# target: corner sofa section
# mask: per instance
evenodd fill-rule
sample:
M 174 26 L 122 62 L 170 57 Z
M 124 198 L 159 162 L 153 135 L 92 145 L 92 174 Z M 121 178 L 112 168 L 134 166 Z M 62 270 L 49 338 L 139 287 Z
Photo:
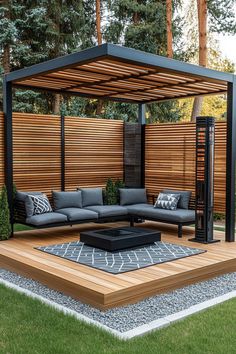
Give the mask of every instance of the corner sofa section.
M 195 223 L 195 210 L 189 210 L 189 203 L 191 195 L 191 191 L 175 191 L 166 189 L 162 191 L 163 193 L 180 194 L 180 197 L 177 208 L 176 210 L 171 210 L 156 208 L 151 204 L 147 204 L 147 197 L 145 189 L 120 189 L 120 204 L 124 206 L 125 205 L 131 218 L 130 222 L 132 226 L 135 219 L 140 218 L 146 220 L 161 222 L 169 224 L 173 224 L 178 226 L 178 237 L 182 237 L 182 227 L 185 226 L 190 225 Z

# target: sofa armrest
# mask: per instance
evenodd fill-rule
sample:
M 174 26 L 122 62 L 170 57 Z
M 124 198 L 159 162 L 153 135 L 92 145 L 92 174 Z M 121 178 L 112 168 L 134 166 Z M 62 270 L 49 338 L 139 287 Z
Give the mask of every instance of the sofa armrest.
M 14 217 L 15 221 L 20 221 L 25 222 L 27 215 L 26 216 L 25 204 L 24 202 L 16 199 L 14 203 Z

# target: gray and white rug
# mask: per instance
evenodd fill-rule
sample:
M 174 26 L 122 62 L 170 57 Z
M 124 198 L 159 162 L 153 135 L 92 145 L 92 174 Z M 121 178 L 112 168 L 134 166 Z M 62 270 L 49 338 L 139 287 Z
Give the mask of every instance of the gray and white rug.
M 171 261 L 191 256 L 200 254 L 205 252 L 205 250 L 173 244 L 161 241 L 148 245 L 137 248 L 133 248 L 115 252 L 110 252 L 88 246 L 83 243 L 78 241 L 37 247 L 38 250 L 85 265 L 101 270 L 114 274 L 118 274 L 139 269 L 153 265 Z

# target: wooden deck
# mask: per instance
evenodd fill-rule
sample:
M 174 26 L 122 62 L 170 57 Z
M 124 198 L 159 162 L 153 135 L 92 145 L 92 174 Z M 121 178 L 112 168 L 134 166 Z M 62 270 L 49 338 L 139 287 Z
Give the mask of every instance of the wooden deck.
M 195 243 L 190 243 L 187 239 L 193 236 L 193 229 L 185 228 L 183 239 L 178 239 L 175 227 L 149 222 L 147 222 L 141 226 L 157 228 L 162 231 L 162 240 L 179 244 L 206 249 L 206 253 L 134 271 L 117 275 L 114 275 L 50 255 L 39 251 L 33 248 L 38 246 L 66 242 L 78 239 L 80 231 L 95 228 L 104 228 L 104 225 L 88 224 L 70 228 L 70 227 L 22 232 L 18 233 L 15 237 L 7 241 L 0 242 L 0 266 L 39 281 L 54 289 L 61 291 L 84 302 L 91 304 L 103 310 L 109 308 L 135 302 L 146 297 L 209 278 L 227 272 L 236 271 L 236 243 L 224 243 L 224 233 L 216 232 L 214 237 L 222 240 L 221 242 L 209 245 L 202 245 Z M 106 227 L 115 226 L 114 224 L 106 224 Z

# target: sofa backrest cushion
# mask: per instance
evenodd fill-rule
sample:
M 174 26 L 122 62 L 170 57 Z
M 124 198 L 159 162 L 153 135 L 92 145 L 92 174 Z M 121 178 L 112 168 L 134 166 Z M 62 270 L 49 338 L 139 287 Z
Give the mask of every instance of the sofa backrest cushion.
M 177 207 L 181 209 L 187 209 L 189 208 L 189 204 L 191 196 L 191 191 L 185 191 L 173 190 L 165 189 L 161 192 L 164 193 L 175 194 L 180 195 L 180 198 L 178 202 L 178 206 Z
M 60 192 L 56 191 L 52 191 L 52 193 L 54 208 L 56 210 L 66 208 L 72 208 L 70 207 L 78 208 L 82 208 L 82 196 L 81 191 L 62 191 Z
M 31 192 L 17 191 L 16 193 L 16 197 L 15 197 L 17 201 L 24 202 L 25 206 L 25 208 L 26 216 L 29 217 L 33 216 L 34 209 L 34 205 L 32 199 L 27 197 L 30 195 L 36 196 L 43 195 L 43 193 L 41 192 Z
M 147 198 L 146 189 L 144 188 L 121 188 L 119 189 L 120 197 L 120 205 L 129 205 L 136 204 L 147 203 Z
M 103 193 L 102 188 L 80 188 L 79 190 L 81 191 L 82 195 L 82 205 L 83 207 L 99 205 L 103 205 Z

